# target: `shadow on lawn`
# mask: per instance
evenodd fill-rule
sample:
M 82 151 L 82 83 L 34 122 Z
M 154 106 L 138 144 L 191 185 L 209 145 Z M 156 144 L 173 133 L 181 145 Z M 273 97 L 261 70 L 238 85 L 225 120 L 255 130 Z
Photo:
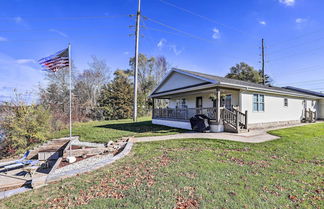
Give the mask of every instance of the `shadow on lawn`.
M 155 125 L 150 121 L 142 121 L 144 122 L 126 123 L 109 124 L 105 125 L 97 126 L 95 127 L 101 128 L 105 128 L 118 130 L 125 131 L 140 133 L 150 132 L 157 133 L 179 132 L 184 132 L 185 130 L 178 129 L 165 126 Z

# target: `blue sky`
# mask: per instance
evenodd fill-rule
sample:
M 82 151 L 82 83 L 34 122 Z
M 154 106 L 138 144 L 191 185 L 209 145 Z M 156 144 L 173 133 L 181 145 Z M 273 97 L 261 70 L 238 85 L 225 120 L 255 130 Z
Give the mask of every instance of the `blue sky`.
M 192 0 L 142 0 L 142 14 L 149 19 L 142 19 L 142 25 L 140 45 L 140 52 L 150 56 L 164 55 L 172 66 L 207 73 L 224 76 L 231 66 L 243 61 L 259 69 L 261 37 L 265 39 L 266 51 L 266 72 L 271 75 L 274 80 L 274 84 L 281 86 L 291 85 L 318 91 L 324 91 L 324 8 L 324 2 L 320 0 L 251 0 L 247 1 L 227 0 L 206 0 L 202 1 Z M 127 15 L 135 14 L 137 7 L 137 0 L 25 0 L 0 1 L 0 100 L 6 100 L 11 96 L 14 88 L 21 92 L 29 91 L 35 94 L 39 85 L 44 85 L 44 72 L 40 71 L 40 67 L 35 61 L 67 46 L 71 41 L 73 58 L 78 71 L 85 69 L 92 55 L 105 59 L 112 70 L 119 68 L 127 68 L 129 59 L 134 53 L 134 36 L 128 35 L 134 32 L 134 28 L 128 26 L 135 24 L 135 18 Z

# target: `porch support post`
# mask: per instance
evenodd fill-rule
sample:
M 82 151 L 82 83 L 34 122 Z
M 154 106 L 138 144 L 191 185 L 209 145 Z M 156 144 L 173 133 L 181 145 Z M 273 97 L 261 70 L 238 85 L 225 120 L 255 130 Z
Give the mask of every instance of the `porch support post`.
M 248 112 L 246 109 L 245 114 L 245 129 L 248 129 Z
M 155 117 L 154 115 L 155 109 L 155 100 L 156 99 L 152 98 L 152 119 L 156 118 Z
M 220 121 L 220 90 L 218 86 L 216 89 L 216 121 L 219 125 Z

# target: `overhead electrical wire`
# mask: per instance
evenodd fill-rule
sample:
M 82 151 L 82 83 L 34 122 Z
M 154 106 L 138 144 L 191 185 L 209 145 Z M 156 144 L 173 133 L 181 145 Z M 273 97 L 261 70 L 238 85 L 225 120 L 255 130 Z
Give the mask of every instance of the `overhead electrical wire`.
M 268 43 L 268 47 L 269 45 L 272 49 L 273 48 L 283 43 L 287 43 L 291 42 L 295 40 L 297 40 L 306 36 L 322 32 L 324 31 L 324 28 L 321 29 L 316 31 L 310 32 L 297 36 L 293 38 L 288 39 L 273 43 L 274 44 L 270 43 L 272 42 Z
M 115 27 L 117 26 L 109 26 L 105 25 L 107 26 L 93 27 L 78 27 L 72 28 L 74 27 L 58 28 L 54 27 L 45 29 L 47 28 L 40 29 L 42 28 L 34 29 L 27 29 L 9 30 L 0 30 L 1 33 L 5 33 L 24 32 L 51 32 L 52 29 L 62 31 L 62 30 L 66 31 L 66 30 L 70 31 L 79 30 L 99 29 L 106 29 Z
M 310 85 L 316 84 L 320 84 L 324 83 L 324 79 L 319 79 L 321 80 L 312 80 L 304 81 L 296 82 L 282 83 L 276 84 L 279 85 L 288 85 L 301 84 L 305 84 L 309 85 L 312 84 Z
M 305 54 L 305 52 L 312 52 L 320 50 L 324 48 L 324 46 L 323 46 L 309 50 L 305 50 L 300 52 L 292 53 L 286 56 L 282 56 L 278 58 L 272 59 L 271 61 L 271 59 L 267 62 L 274 62 L 279 60 L 280 62 L 280 60 L 295 56 L 296 55 Z
M 119 15 L 109 16 L 103 15 L 101 16 L 82 16 L 58 17 L 19 17 L 21 16 L 15 17 L 0 17 L 0 21 L 1 20 L 15 21 L 17 18 L 21 18 L 23 20 L 38 20 L 42 21 L 57 20 L 71 20 L 96 19 L 107 19 L 112 18 L 125 17 L 129 17 L 129 15 Z
M 277 50 L 268 52 L 268 56 L 269 55 L 277 54 L 288 49 L 292 49 L 298 47 L 308 44 L 310 44 L 307 42 L 310 42 L 322 40 L 324 39 L 324 37 L 320 37 L 320 38 L 310 40 L 302 42 L 302 43 L 297 44 L 290 46 Z
M 166 5 L 170 6 L 187 13 L 200 18 L 210 22 L 224 27 L 225 28 L 235 31 L 240 33 L 245 34 L 251 37 L 255 38 L 257 37 L 252 36 L 244 31 L 238 29 L 234 27 L 230 26 L 227 25 L 219 22 L 213 19 L 197 13 L 182 7 L 176 5 L 167 1 L 163 0 L 158 0 L 162 3 Z
M 18 40 L 20 39 L 15 39 L 13 40 L 9 39 L 3 42 L 0 43 L 4 44 L 10 42 L 36 42 L 43 41 L 60 40 L 70 40 L 71 38 L 78 39 L 85 39 L 94 38 L 98 38 L 101 36 L 81 36 L 65 37 L 62 36 L 58 38 L 52 38 L 36 39 L 24 39 Z
M 215 42 L 208 39 L 204 38 L 198 36 L 181 30 L 176 28 L 176 27 L 171 26 L 156 20 L 148 17 L 146 17 L 144 18 L 152 22 L 160 25 L 170 29 L 177 32 L 185 35 L 192 38 L 200 40 L 209 42 L 210 43 L 215 43 Z

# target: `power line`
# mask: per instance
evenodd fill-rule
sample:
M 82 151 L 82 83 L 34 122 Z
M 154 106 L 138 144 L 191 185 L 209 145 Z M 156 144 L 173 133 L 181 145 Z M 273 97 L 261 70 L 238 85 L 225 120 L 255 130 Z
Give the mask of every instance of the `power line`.
M 154 31 L 166 33 L 173 35 L 175 35 L 183 37 L 189 37 L 183 34 L 169 31 L 159 29 L 145 26 L 144 29 L 152 30 Z M 221 56 L 233 59 L 243 59 L 239 57 L 229 56 L 222 54 L 223 55 L 219 55 Z M 192 38 L 191 36 L 190 38 Z
M 111 28 L 108 26 L 102 26 L 98 27 L 83 27 L 73 28 L 69 27 L 63 28 L 50 28 L 44 29 L 46 28 L 40 29 L 42 28 L 36 29 L 26 29 L 10 30 L 0 30 L 0 32 L 6 33 L 17 32 L 52 32 L 50 31 L 54 29 L 57 30 L 61 31 L 64 30 L 64 31 L 66 30 L 70 31 L 88 29 L 103 29 Z M 116 27 L 115 25 L 114 28 Z
M 307 50 L 295 53 L 293 53 L 289 55 L 285 56 L 275 59 L 268 61 L 271 62 L 272 62 L 280 60 L 291 57 L 296 55 L 303 54 L 306 52 L 310 52 L 317 51 L 321 49 L 323 49 L 324 46 L 320 46 L 322 47 L 314 48 L 316 49 Z
M 80 39 L 81 39 L 98 38 L 102 36 L 78 36 L 74 37 L 62 37 L 56 38 L 40 39 L 29 39 L 15 40 L 11 40 L 9 39 L 3 42 L 0 43 L 3 44 L 4 44 L 8 42 L 34 42 L 43 41 L 60 40 L 70 40 L 71 38 Z
M 173 35 L 184 37 L 188 37 L 193 38 L 190 36 L 188 36 L 184 34 L 170 31 L 160 29 L 146 26 L 144 26 L 144 29 L 146 29 L 159 32 L 167 33 Z M 200 38 L 199 40 L 201 40 Z
M 251 37 L 255 38 L 257 37 L 252 36 L 244 31 L 242 31 L 234 27 L 226 25 L 217 21 L 213 19 L 200 14 L 194 12 L 185 8 L 181 7 L 169 2 L 164 0 L 160 0 L 160 2 L 164 4 L 178 9 L 192 15 L 200 18 L 213 23 L 216 24 L 220 25 L 231 30 L 241 33 L 245 34 Z
M 281 49 L 273 51 L 272 53 L 271 50 L 269 54 L 271 55 L 279 53 L 285 50 L 290 49 L 297 47 L 304 46 L 302 45 L 308 44 L 308 42 L 316 41 L 324 39 L 324 37 L 321 37 L 319 38 L 307 41 L 294 45 Z
M 104 15 L 102 16 L 79 16 L 61 17 L 19 17 L 0 17 L 0 20 L 8 20 L 10 21 L 18 19 L 16 18 L 20 18 L 23 20 L 39 20 L 43 21 L 56 20 L 75 20 L 92 19 L 107 19 L 111 18 L 126 17 L 130 15 L 120 15 L 108 16 Z
M 196 35 L 194 35 L 190 33 L 183 31 L 174 27 L 158 21 L 151 18 L 146 17 L 144 17 L 148 20 L 152 22 L 160 25 L 175 31 L 179 33 L 181 33 L 189 37 L 203 41 L 206 41 L 210 43 L 215 43 L 215 42 L 205 38 L 200 37 Z
M 287 39 L 282 41 L 277 42 L 273 44 L 270 43 L 269 46 L 273 48 L 273 47 L 278 45 L 282 43 L 285 43 L 293 41 L 304 37 L 310 35 L 318 33 L 323 31 L 324 29 L 323 27 L 322 29 L 315 31 L 307 33 L 297 36 L 294 38 Z
M 319 65 L 315 65 L 315 66 L 304 67 L 296 69 L 296 71 L 294 68 L 293 72 L 294 74 L 303 73 L 308 72 L 306 73 L 313 72 L 321 70 L 324 70 L 324 66 Z
M 311 85 L 316 84 L 320 84 L 324 83 L 324 79 L 319 79 L 321 80 L 310 80 L 306 81 L 294 82 L 286 83 L 276 84 L 279 85 L 285 85 L 300 84 L 306 84 L 310 85 L 311 83 Z

